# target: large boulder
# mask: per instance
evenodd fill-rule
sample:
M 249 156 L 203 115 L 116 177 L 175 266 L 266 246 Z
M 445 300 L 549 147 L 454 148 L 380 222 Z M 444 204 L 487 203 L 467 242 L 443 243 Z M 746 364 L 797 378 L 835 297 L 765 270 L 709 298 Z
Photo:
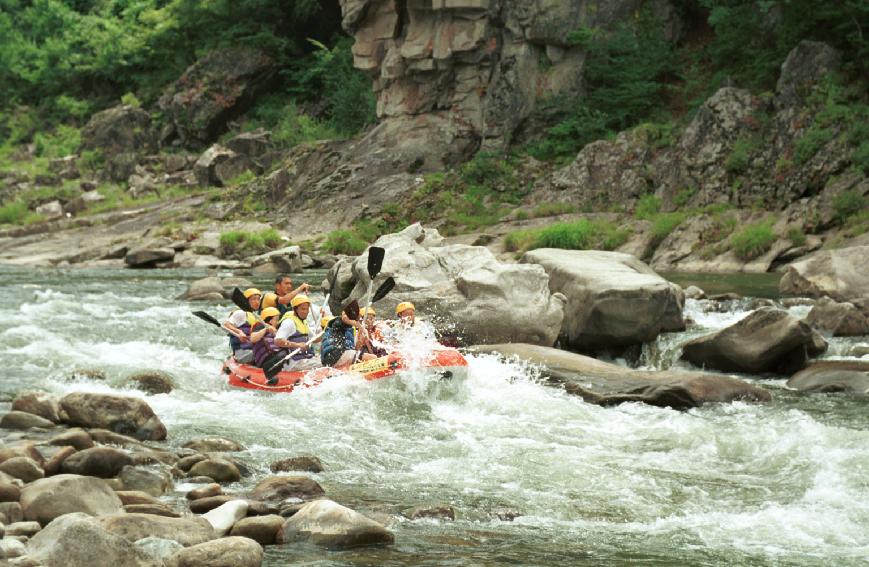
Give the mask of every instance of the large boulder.
M 350 509 L 329 500 L 324 499 L 310 502 L 304 505 L 284 523 L 278 535 L 278 543 L 286 543 L 296 541 L 307 541 L 324 548 L 337 549 L 371 545 L 386 545 L 394 543 L 394 535 L 382 525 Z
M 723 403 L 735 401 L 769 401 L 771 397 L 768 391 L 738 379 L 706 372 L 663 371 L 641 371 L 629 369 L 579 354 L 541 346 L 514 343 L 509 344 L 478 346 L 473 348 L 479 352 L 491 352 L 543 366 L 545 376 L 551 384 L 564 388 L 569 393 L 580 396 L 588 402 L 606 406 L 629 402 L 640 402 L 655 406 L 682 409 L 700 406 L 707 403 Z
M 0 471 L 21 480 L 25 483 L 29 483 L 44 477 L 45 473 L 42 467 L 33 459 L 26 457 L 14 457 L 0 463 Z
M 852 336 L 869 335 L 869 318 L 854 305 L 847 302 L 839 303 L 827 297 L 823 297 L 812 308 L 806 318 L 806 322 L 816 329 L 830 333 L 834 336 Z
M 106 481 L 98 478 L 67 474 L 62 474 L 48 478 L 37 480 L 24 487 L 21 491 L 20 500 L 25 519 L 29 521 L 37 521 L 44 525 L 61 515 L 76 512 L 82 512 L 89 515 L 97 516 L 118 513 L 122 508 L 122 503 Z
M 301 476 L 271 476 L 258 483 L 251 493 L 253 499 L 268 502 L 278 502 L 288 498 L 298 498 L 304 500 L 309 500 L 323 496 L 325 492 L 317 482 L 307 477 Z
M 244 537 L 232 536 L 196 545 L 182 550 L 167 559 L 164 567 L 258 567 L 262 564 L 263 556 L 262 546 L 254 540 Z
M 177 81 L 168 87 L 159 100 L 159 106 L 174 128 L 174 132 L 185 146 L 200 147 L 213 141 L 226 130 L 228 121 L 246 110 L 264 88 L 268 87 L 270 80 L 274 75 L 274 64 L 270 57 L 261 51 L 246 47 L 236 46 L 213 51 L 191 65 Z
M 787 386 L 798 390 L 815 393 L 826 392 L 842 392 L 862 394 L 869 394 L 869 361 L 837 360 L 822 360 L 814 363 L 793 375 L 787 382 Z
M 776 87 L 777 98 L 776 102 L 782 106 L 792 106 L 803 101 L 805 97 L 829 75 L 839 70 L 842 56 L 834 49 L 825 43 L 805 40 L 799 43 L 787 56 L 781 67 L 781 71 Z
M 59 517 L 34 536 L 28 543 L 28 552 L 31 557 L 46 567 L 160 567 L 161 563 L 134 546 L 132 542 L 121 536 L 108 532 L 92 518 L 82 513 L 71 513 Z
M 594 350 L 609 347 L 621 347 L 654 340 L 660 332 L 684 330 L 682 314 L 684 298 L 680 288 L 661 277 L 645 264 L 631 255 L 613 252 L 540 249 L 525 253 L 521 263 L 541 265 L 549 276 L 549 291 L 562 293 L 568 298 L 561 330 L 570 347 L 583 350 Z
M 215 535 L 210 525 L 204 522 L 188 518 L 175 518 L 152 514 L 130 513 L 119 513 L 121 514 L 108 515 L 97 518 L 96 522 L 104 529 L 109 532 L 123 537 L 131 542 L 148 537 L 156 537 L 175 541 L 186 547 L 214 539 Z
M 869 270 L 865 270 L 865 260 L 869 254 L 869 246 L 857 246 L 853 247 L 822 251 L 814 254 L 807 259 L 789 264 L 779 284 L 781 294 L 814 297 L 827 296 L 837 301 L 855 303 L 865 314 L 869 308 Z
M 68 415 L 67 424 L 91 428 L 104 428 L 113 432 L 131 436 L 140 440 L 161 440 L 166 438 L 166 428 L 146 402 L 137 398 L 94 393 L 71 393 L 61 399 L 61 406 Z
M 140 156 L 157 151 L 157 136 L 152 127 L 149 113 L 133 106 L 125 105 L 111 108 L 94 114 L 82 131 L 81 151 L 99 151 L 105 161 L 104 172 L 111 181 L 126 181 L 133 172 Z
M 296 245 L 284 247 L 261 255 L 246 259 L 254 268 L 254 272 L 264 274 L 293 273 L 300 272 L 304 269 L 301 248 Z
M 763 308 L 755 311 L 735 324 L 716 332 L 690 341 L 683 346 L 682 358 L 698 366 L 733 372 L 790 374 L 806 366 L 810 356 L 816 356 L 826 350 L 826 342 L 805 322 L 792 316 L 785 311 L 773 308 Z
M 497 261 L 490 251 L 483 247 L 460 245 L 445 245 L 438 231 L 415 224 L 398 233 L 380 237 L 374 244 L 386 250 L 382 271 L 375 285 L 387 276 L 395 277 L 396 285 L 392 293 L 378 304 L 378 308 L 390 313 L 399 301 L 413 301 L 418 315 L 434 315 L 439 322 L 454 328 L 459 335 L 469 341 L 480 343 L 516 341 L 548 345 L 554 344 L 563 318 L 563 297 L 551 294 L 548 285 L 548 277 L 541 267 L 533 265 L 504 264 Z M 357 258 L 342 258 L 332 267 L 328 275 L 332 295 L 331 308 L 334 313 L 339 312 L 342 304 L 352 297 L 362 299 L 369 286 L 367 267 L 367 252 Z
M 129 453 L 112 447 L 93 447 L 73 454 L 65 459 L 61 466 L 62 473 L 90 476 L 94 476 L 102 478 L 111 478 L 115 476 L 125 467 L 133 463 L 133 459 Z
M 153 268 L 158 264 L 172 261 L 175 256 L 175 250 L 170 247 L 165 247 L 143 246 L 128 251 L 124 257 L 124 261 L 127 266 L 131 268 Z
M 52 395 L 42 392 L 22 392 L 16 396 L 12 404 L 12 410 L 29 413 L 37 415 L 54 423 L 58 423 L 61 421 L 60 410 L 60 406 L 57 398 Z
M 230 181 L 250 168 L 251 164 L 248 158 L 218 144 L 214 144 L 205 151 L 194 164 L 193 171 L 199 185 L 205 187 L 215 186 L 219 187 L 226 186 Z

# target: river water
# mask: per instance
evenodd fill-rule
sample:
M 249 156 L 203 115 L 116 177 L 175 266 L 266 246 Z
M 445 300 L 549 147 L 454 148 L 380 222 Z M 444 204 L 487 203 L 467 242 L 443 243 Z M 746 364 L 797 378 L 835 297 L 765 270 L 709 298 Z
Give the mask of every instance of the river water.
M 241 441 L 248 449 L 238 457 L 252 467 L 253 475 L 226 489 L 243 491 L 268 474 L 269 462 L 306 453 L 320 457 L 326 471 L 313 476 L 334 500 L 388 523 L 396 538 L 394 547 L 331 552 L 300 545 L 266 547 L 266 565 L 549 565 L 553 566 L 659 564 L 866 565 L 869 557 L 869 415 L 866 398 L 835 394 L 803 395 L 786 389 L 782 380 L 761 380 L 774 396 L 773 403 L 713 405 L 684 412 L 633 404 L 603 409 L 538 382 L 536 369 L 486 356 L 469 356 L 470 372 L 465 381 L 429 383 L 416 376 L 376 381 L 332 380 L 317 388 L 286 395 L 230 390 L 219 373 L 227 342 L 218 330 L 189 315 L 200 307 L 221 318 L 232 305 L 191 305 L 174 299 L 201 271 L 47 270 L 0 267 L 1 318 L 0 349 L 5 365 L 0 392 L 7 400 L 18 391 L 36 387 L 58 393 L 80 390 L 145 395 L 123 387 L 123 378 L 135 370 L 158 369 L 172 374 L 177 386 L 174 392 L 145 398 L 170 430 L 169 444 L 178 447 L 193 436 L 218 435 Z M 662 337 L 644 350 L 643 363 L 652 368 L 677 365 L 679 346 L 691 337 L 731 323 L 748 313 L 749 302 L 736 302 L 724 313 L 704 313 L 701 303 L 689 302 L 687 312 L 703 329 Z M 400 510 L 440 502 L 456 507 L 457 521 L 401 519 Z M 104 370 L 107 380 L 69 379 L 76 367 Z M 831 357 L 846 355 L 853 341 L 835 340 Z

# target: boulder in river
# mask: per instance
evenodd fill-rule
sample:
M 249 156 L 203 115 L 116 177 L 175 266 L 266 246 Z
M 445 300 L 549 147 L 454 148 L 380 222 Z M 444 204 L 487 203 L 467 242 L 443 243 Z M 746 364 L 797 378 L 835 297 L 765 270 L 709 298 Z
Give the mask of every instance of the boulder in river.
M 119 513 L 97 517 L 96 522 L 107 531 L 125 538 L 131 542 L 148 537 L 156 537 L 173 540 L 186 547 L 208 541 L 215 537 L 210 525 L 197 519 L 187 518 L 175 518 L 152 514 L 130 513 Z
M 168 474 L 161 470 L 149 469 L 132 466 L 124 466 L 121 470 L 118 476 L 122 483 L 125 490 L 140 491 L 155 496 L 159 496 L 163 494 L 170 488 L 172 484 Z
M 62 474 L 48 478 L 37 480 L 24 487 L 21 491 L 20 503 L 26 520 L 37 521 L 44 525 L 62 515 L 74 512 L 81 512 L 96 516 L 116 513 L 121 511 L 122 503 L 106 481 L 92 477 L 67 474 Z
M 241 478 L 241 474 L 237 466 L 232 462 L 226 459 L 218 458 L 211 458 L 198 462 L 189 470 L 188 476 L 192 477 L 197 476 L 204 476 L 209 477 L 218 483 L 235 482 Z
M 869 394 L 869 361 L 839 360 L 825 360 L 815 362 L 806 368 L 793 375 L 787 382 L 787 386 L 798 390 L 815 393 L 843 392 L 861 394 Z
M 580 396 L 588 402 L 606 406 L 629 402 L 640 402 L 659 407 L 670 407 L 674 409 L 687 409 L 709 403 L 725 403 L 739 400 L 764 402 L 772 399 L 768 391 L 738 379 L 706 372 L 656 371 L 638 371 L 601 361 L 587 356 L 547 347 L 515 343 L 497 345 L 475 346 L 474 350 L 481 352 L 493 352 L 508 356 L 516 356 L 522 360 L 544 366 L 544 374 L 552 384 L 564 388 L 569 393 Z
M 56 425 L 49 420 L 31 413 L 19 411 L 11 411 L 0 417 L 0 428 L 11 429 L 25 429 L 34 428 L 45 429 L 52 428 Z
M 270 464 L 271 472 L 305 471 L 307 472 L 318 473 L 323 472 L 323 467 L 321 461 L 315 456 L 299 456 L 279 460 Z
M 790 374 L 806 366 L 810 356 L 816 356 L 826 350 L 826 343 L 807 323 L 792 316 L 785 311 L 772 308 L 763 308 L 755 311 L 735 324 L 711 334 L 692 340 L 683 346 L 682 357 L 698 366 L 712 368 L 728 372 L 762 373 L 771 372 L 782 374 Z
M 113 447 L 94 447 L 73 454 L 63 461 L 61 468 L 62 473 L 99 477 L 104 478 L 111 478 L 115 476 L 125 467 L 131 464 L 133 460 L 129 453 Z
M 18 394 L 12 404 L 12 410 L 33 414 L 55 423 L 61 423 L 61 411 L 58 399 L 53 395 L 42 392 L 23 392 Z
M 83 513 L 70 513 L 57 518 L 49 524 L 29 541 L 27 546 L 29 555 L 46 567 L 157 567 L 161 564 L 135 547 L 132 542 L 125 538 L 107 531 L 93 518 Z
M 823 297 L 812 308 L 805 320 L 813 327 L 822 331 L 832 333 L 833 336 L 854 336 L 869 335 L 869 318 L 865 315 L 853 304 L 846 302 L 839 303 L 827 297 Z
M 127 377 L 127 381 L 133 387 L 153 395 L 166 393 L 170 393 L 174 388 L 174 379 L 168 374 L 158 370 L 149 370 L 137 372 Z
M 15 478 L 21 479 L 25 483 L 30 483 L 45 476 L 44 471 L 37 462 L 30 458 L 26 457 L 14 457 L 0 463 L 0 471 L 1 471 Z
M 382 271 L 374 283 L 378 285 L 388 276 L 394 277 L 396 285 L 393 291 L 378 304 L 378 309 L 389 314 L 401 300 L 415 303 L 417 316 L 435 315 L 443 325 L 450 326 L 467 341 L 482 343 L 517 341 L 548 345 L 554 344 L 562 324 L 564 297 L 549 292 L 548 277 L 540 266 L 500 263 L 485 246 L 445 245 L 444 240 L 437 231 L 414 224 L 398 233 L 381 236 L 374 244 L 386 250 Z M 338 313 L 342 304 L 351 298 L 362 299 L 369 286 L 367 267 L 368 257 L 366 253 L 356 258 L 343 258 L 332 267 L 328 275 L 332 293 L 331 310 Z
M 213 437 L 200 437 L 192 439 L 182 445 L 183 448 L 190 449 L 200 452 L 235 452 L 244 450 L 244 446 L 235 441 L 224 438 L 211 436 Z
M 177 552 L 165 561 L 165 567 L 259 567 L 263 559 L 263 550 L 261 545 L 254 540 L 244 537 L 231 536 L 192 546 Z
M 845 248 L 820 251 L 803 260 L 789 264 L 779 284 L 781 294 L 815 297 L 827 296 L 839 302 L 850 302 L 856 304 L 865 314 L 869 308 L 869 272 L 866 268 L 866 259 L 869 255 L 869 246 L 856 246 Z
M 326 499 L 311 501 L 301 507 L 296 513 L 285 521 L 278 535 L 278 543 L 286 543 L 296 541 L 307 541 L 315 545 L 330 549 L 339 549 L 373 545 L 386 545 L 394 543 L 394 535 L 382 525 L 353 510 Z
M 248 517 L 239 520 L 233 525 L 230 535 L 235 536 L 247 537 L 256 541 L 262 545 L 271 545 L 276 543 L 278 534 L 285 520 L 282 516 L 274 514 L 267 515 Z
M 94 393 L 71 393 L 61 399 L 61 406 L 67 414 L 67 423 L 88 428 L 104 428 L 113 432 L 131 436 L 140 440 L 161 440 L 166 438 L 166 428 L 147 403 L 140 399 L 136 398 Z
M 271 476 L 258 483 L 251 493 L 251 497 L 257 500 L 272 502 L 282 501 L 287 498 L 298 498 L 304 500 L 309 500 L 323 496 L 325 492 L 317 482 L 305 476 Z
M 595 350 L 612 347 L 623 347 L 654 340 L 662 332 L 685 330 L 682 314 L 684 297 L 680 287 L 667 281 L 634 256 L 617 252 L 538 249 L 526 253 L 521 260 L 522 264 L 540 264 L 549 276 L 549 290 L 563 294 L 568 298 L 561 330 L 571 348 L 582 350 Z

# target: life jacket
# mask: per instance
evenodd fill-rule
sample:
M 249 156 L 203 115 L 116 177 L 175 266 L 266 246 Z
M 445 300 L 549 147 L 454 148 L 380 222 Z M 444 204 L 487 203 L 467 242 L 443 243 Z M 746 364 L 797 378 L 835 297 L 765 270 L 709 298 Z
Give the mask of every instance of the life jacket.
M 257 321 L 253 313 L 247 311 L 246 314 L 247 322 L 238 327 L 245 335 L 249 335 L 252 327 Z M 229 335 L 230 347 L 233 351 L 243 349 L 251 349 L 251 343 L 242 343 L 238 338 L 233 335 Z M 236 312 L 232 311 L 230 316 Z
M 324 333 L 321 345 L 321 361 L 329 353 L 336 350 L 343 352 L 347 350 L 352 350 L 355 348 L 354 327 L 345 324 L 340 317 L 337 317 L 329 322 Z
M 307 343 L 310 337 L 310 330 L 306 322 L 302 320 L 292 311 L 289 311 L 279 319 L 281 323 L 286 320 L 291 320 L 295 326 L 295 332 L 286 339 L 291 342 L 302 343 Z M 293 355 L 292 360 L 298 360 L 311 358 L 314 356 L 310 349 Z
M 258 367 L 262 367 L 263 362 L 273 353 L 282 350 L 275 345 L 275 336 L 267 332 L 260 340 L 252 344 L 253 353 L 254 355 L 254 362 Z M 251 331 L 255 331 L 258 323 L 251 327 Z

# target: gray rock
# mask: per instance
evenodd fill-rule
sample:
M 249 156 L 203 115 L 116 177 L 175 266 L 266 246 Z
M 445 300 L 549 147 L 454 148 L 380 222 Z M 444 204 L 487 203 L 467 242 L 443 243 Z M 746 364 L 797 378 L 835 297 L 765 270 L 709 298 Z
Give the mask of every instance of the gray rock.
M 115 513 L 121 511 L 121 501 L 107 483 L 103 479 L 67 474 L 63 474 L 35 481 L 22 489 L 20 501 L 25 520 L 39 521 L 43 525 L 60 516 L 74 512 L 80 512 L 96 516 Z
M 254 268 L 254 271 L 260 271 L 264 273 L 292 273 L 301 272 L 303 267 L 301 247 L 295 246 L 289 246 L 247 259 Z M 269 269 L 262 270 L 265 265 Z
M 81 150 L 99 150 L 106 161 L 105 172 L 112 181 L 124 181 L 130 176 L 140 156 L 157 151 L 157 141 L 149 113 L 141 109 L 127 105 L 114 107 L 94 114 L 82 131 Z
M 770 308 L 763 308 L 758 310 L 731 326 L 706 336 L 695 339 L 684 345 L 682 357 L 696 365 L 728 371 L 756 373 L 771 372 L 789 374 L 806 366 L 809 356 L 815 356 L 826 350 L 826 342 L 804 322 L 795 318 L 784 311 Z
M 847 248 L 820 251 L 805 259 L 788 265 L 779 283 L 779 289 L 782 294 L 815 297 L 827 296 L 839 302 L 850 302 L 865 310 L 869 303 L 869 273 L 862 268 L 869 253 L 869 246 L 856 246 Z
M 214 144 L 201 155 L 194 165 L 193 171 L 200 186 L 205 187 L 214 186 L 221 187 L 251 167 L 248 158 L 218 144 Z
M 830 333 L 834 336 L 852 336 L 869 335 L 869 318 L 852 304 L 847 302 L 839 303 L 827 297 L 823 297 L 813 307 L 806 318 L 806 322 L 816 329 Z
M 776 87 L 777 103 L 782 106 L 793 106 L 803 101 L 805 96 L 817 86 L 830 74 L 838 70 L 841 62 L 841 56 L 836 50 L 824 43 L 804 40 L 791 50 L 781 67 L 781 72 Z
M 521 262 L 541 265 L 549 276 L 549 291 L 563 293 L 567 298 L 564 321 L 561 328 L 571 347 L 586 350 L 633 345 L 654 340 L 660 332 L 684 330 L 682 314 L 684 299 L 681 288 L 665 280 L 634 256 L 615 252 L 538 249 L 524 254 Z
M 273 476 L 260 481 L 251 492 L 251 497 L 257 500 L 268 502 L 279 502 L 288 498 L 299 498 L 303 500 L 309 500 L 323 496 L 325 492 L 319 484 L 310 478 L 302 476 Z
M 260 157 L 271 149 L 271 132 L 259 128 L 252 131 L 244 132 L 233 137 L 226 141 L 226 146 L 233 151 L 246 156 L 251 159 Z
M 127 252 L 124 258 L 125 263 L 128 267 L 135 268 L 153 268 L 157 263 L 166 262 L 170 262 L 174 259 L 175 251 L 173 248 L 163 247 L 151 248 L 153 247 L 141 247 Z
M 33 536 L 40 531 L 41 531 L 42 527 L 38 522 L 30 521 L 26 522 L 18 522 L 7 525 L 5 533 L 6 536 L 25 536 L 29 538 Z
M 235 441 L 219 437 L 202 437 L 192 439 L 183 445 L 184 448 L 191 449 L 200 452 L 235 452 L 245 450 L 244 446 Z
M 202 518 L 208 522 L 212 527 L 216 536 L 221 537 L 228 533 L 236 522 L 247 515 L 249 506 L 246 500 L 236 499 L 225 503 L 203 514 Z
M 72 513 L 57 518 L 31 539 L 28 544 L 28 554 L 46 567 L 158 567 L 162 564 L 143 553 L 124 537 L 107 532 L 94 519 L 83 513 Z
M 282 528 L 285 518 L 279 515 L 272 514 L 268 515 L 249 517 L 241 519 L 233 525 L 230 535 L 250 538 L 262 545 L 272 545 L 276 543 L 278 533 Z
M 27 552 L 27 550 L 24 543 L 15 539 L 9 538 L 0 539 L 0 558 L 10 559 L 24 556 Z
M 399 301 L 413 301 L 418 314 L 433 315 L 445 326 L 449 326 L 468 341 L 483 343 L 503 341 L 520 341 L 549 345 L 554 344 L 563 318 L 563 296 L 550 294 L 547 276 L 541 267 L 532 265 L 501 264 L 487 248 L 461 245 L 443 246 L 443 239 L 437 231 L 415 224 L 398 233 L 380 237 L 374 245 L 387 249 L 380 278 L 391 276 L 397 281 L 394 291 L 378 304 L 378 311 L 392 312 Z M 355 258 L 343 258 L 332 267 L 328 276 L 332 289 L 331 309 L 336 314 L 349 298 L 362 298 L 368 288 L 367 253 Z
M 132 458 L 127 452 L 111 447 L 94 447 L 73 454 L 64 460 L 61 466 L 62 473 L 108 478 L 115 477 L 125 467 L 132 463 Z
M 62 398 L 61 405 L 68 415 L 67 424 L 93 428 L 105 428 L 113 432 L 132 436 L 140 440 L 160 440 L 166 438 L 166 428 L 146 402 L 136 398 L 90 393 L 72 393 Z
M 504 344 L 487 346 L 475 346 L 474 350 L 481 352 L 496 352 L 508 357 L 516 356 L 525 361 L 544 366 L 544 376 L 550 384 L 565 389 L 568 393 L 582 397 L 587 402 L 607 406 L 628 402 L 640 402 L 659 407 L 670 407 L 674 409 L 686 409 L 710 403 L 727 403 L 735 401 L 770 401 L 771 395 L 764 389 L 735 378 L 703 372 L 661 371 L 639 371 L 626 368 L 574 353 L 540 346 L 521 344 Z
M 210 458 L 196 463 L 188 472 L 188 476 L 192 477 L 197 476 L 205 476 L 210 478 L 219 483 L 237 482 L 242 476 L 236 464 L 228 460 L 219 458 Z
M 58 399 L 52 395 L 42 392 L 23 392 L 18 394 L 12 404 L 12 410 L 24 412 L 39 416 L 54 423 L 60 423 L 61 419 L 60 413 L 60 407 Z
M 55 426 L 53 422 L 34 414 L 20 411 L 11 411 L 0 417 L 0 428 L 11 429 L 18 429 L 39 428 L 44 429 L 51 428 Z
M 144 492 L 153 496 L 159 496 L 165 493 L 172 485 L 169 475 L 163 471 L 159 470 L 147 469 L 131 466 L 125 466 L 120 472 L 118 476 L 123 485 L 125 490 L 139 491 Z
M 36 213 L 42 216 L 47 220 L 55 220 L 64 216 L 64 211 L 60 201 L 55 200 L 36 207 Z
M 108 532 L 122 537 L 131 542 L 150 537 L 173 540 L 186 547 L 208 541 L 215 537 L 212 529 L 207 523 L 187 518 L 174 518 L 151 514 L 129 513 L 114 514 L 97 517 L 95 522 Z
M 15 457 L 0 463 L 0 471 L 20 479 L 25 483 L 29 483 L 33 481 L 44 477 L 45 473 L 37 462 L 27 457 Z
M 869 394 L 869 361 L 831 360 L 817 361 L 793 375 L 787 382 L 788 387 L 803 391 L 815 393 L 842 392 L 861 394 Z
M 338 549 L 374 545 L 388 545 L 394 543 L 394 535 L 383 526 L 350 509 L 326 499 L 309 502 L 300 508 L 295 514 L 285 521 L 278 535 L 278 543 L 285 543 L 299 541 L 307 541 L 315 545 L 330 549 Z
M 155 560 L 159 565 L 163 565 L 166 560 L 174 554 L 184 549 L 184 546 L 173 540 L 154 537 L 146 537 L 134 542 L 134 546 L 145 555 Z
M 165 567 L 259 567 L 263 559 L 263 549 L 256 541 L 243 537 L 228 537 L 189 547 L 178 552 L 166 560 Z
M 18 502 L 2 502 L 0 505 L 0 523 L 6 524 L 10 524 L 22 521 L 24 518 L 22 505 Z

